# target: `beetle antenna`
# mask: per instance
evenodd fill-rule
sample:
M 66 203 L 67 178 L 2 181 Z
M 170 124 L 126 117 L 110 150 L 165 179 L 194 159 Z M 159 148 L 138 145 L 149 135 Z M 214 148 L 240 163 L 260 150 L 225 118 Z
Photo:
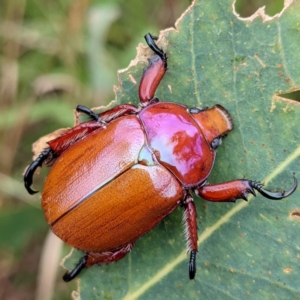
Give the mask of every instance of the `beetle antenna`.
M 95 121 L 96 121 L 103 124 L 105 127 L 106 123 L 106 122 L 101 119 L 97 114 L 90 109 L 82 105 L 78 105 L 76 108 L 76 111 L 79 112 L 83 113 L 87 115 Z

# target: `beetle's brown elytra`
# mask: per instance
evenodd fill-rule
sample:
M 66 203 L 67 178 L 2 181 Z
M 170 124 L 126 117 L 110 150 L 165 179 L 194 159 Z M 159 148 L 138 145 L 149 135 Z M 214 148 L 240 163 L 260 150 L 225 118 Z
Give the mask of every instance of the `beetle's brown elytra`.
M 236 180 L 207 186 L 206 181 L 213 167 L 217 148 L 225 134 L 233 129 L 231 117 L 225 108 L 219 105 L 207 109 L 189 108 L 182 104 L 160 101 L 155 97 L 155 92 L 166 71 L 167 65 L 167 56 L 156 44 L 152 36 L 148 33 L 145 38 L 148 45 L 155 54 L 143 74 L 139 88 L 140 107 L 125 103 L 98 114 L 83 106 L 78 106 L 77 111 L 88 115 L 91 120 L 77 125 L 55 139 L 48 142 L 48 146 L 28 168 L 24 176 L 25 187 L 30 194 L 36 193 L 31 188 L 33 174 L 38 167 L 54 163 L 47 177 L 42 195 L 42 205 L 47 221 L 55 234 L 68 244 L 85 252 L 75 268 L 64 275 L 63 280 L 69 281 L 76 277 L 84 268 L 94 265 L 118 261 L 131 251 L 135 241 L 150 230 L 166 216 L 179 206 L 183 206 L 186 238 L 190 254 L 189 277 L 193 279 L 196 273 L 197 233 L 196 208 L 193 201 L 192 192 L 206 200 L 217 202 L 234 202 L 237 198 L 247 199 L 248 192 L 255 195 L 255 190 L 268 199 L 280 200 L 292 194 L 297 187 L 297 179 L 290 191 L 274 192 L 263 189 L 261 184 L 250 180 Z

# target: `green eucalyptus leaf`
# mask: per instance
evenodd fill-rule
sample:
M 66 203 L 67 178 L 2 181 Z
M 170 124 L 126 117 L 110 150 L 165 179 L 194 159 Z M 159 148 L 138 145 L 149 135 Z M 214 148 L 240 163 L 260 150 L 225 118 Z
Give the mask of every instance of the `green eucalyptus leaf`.
M 293 175 L 299 179 L 300 155 L 299 135 L 300 121 L 300 106 L 298 102 L 280 97 L 282 93 L 290 93 L 300 88 L 299 50 L 300 46 L 300 1 L 287 1 L 283 12 L 273 18 L 267 18 L 261 10 L 253 19 L 240 19 L 234 11 L 233 0 L 222 0 L 210 1 L 198 0 L 193 3 L 176 24 L 176 30 L 166 30 L 161 35 L 161 45 L 168 55 L 168 70 L 155 95 L 163 101 L 172 101 L 199 107 L 212 106 L 217 103 L 225 107 L 232 116 L 235 128 L 224 140 L 222 145 L 217 151 L 217 159 L 208 182 L 215 183 L 244 177 L 264 182 L 268 190 L 289 189 L 293 183 Z M 236 203 L 210 203 L 195 197 L 198 216 L 199 238 L 199 251 L 197 257 L 197 272 L 195 280 L 188 280 L 188 258 L 182 223 L 182 208 L 178 208 L 154 229 L 136 242 L 132 252 L 119 262 L 108 265 L 94 266 L 82 272 L 79 277 L 79 294 L 81 299 L 269 299 L 296 299 L 300 293 L 300 257 L 299 218 L 300 197 L 299 188 L 293 195 L 281 201 L 271 201 L 260 196 L 249 198 L 249 203 L 239 199 Z M 138 103 L 138 85 L 145 63 L 141 62 L 119 73 L 120 87 L 116 92 L 117 103 Z M 72 268 L 82 254 L 77 251 L 67 263 L 68 268 Z

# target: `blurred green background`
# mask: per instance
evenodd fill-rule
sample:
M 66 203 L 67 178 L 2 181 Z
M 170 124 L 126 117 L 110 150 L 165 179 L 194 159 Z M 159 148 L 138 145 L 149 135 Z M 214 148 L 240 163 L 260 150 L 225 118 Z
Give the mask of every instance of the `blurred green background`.
M 113 85 L 118 85 L 117 70 L 127 67 L 130 61 L 135 57 L 137 44 L 143 42 L 143 36 L 149 32 L 158 35 L 160 30 L 174 26 L 176 20 L 190 4 L 191 0 L 159 0 L 153 1 L 127 0 L 102 1 L 76 0 L 53 0 L 49 1 L 27 0 L 2 0 L 0 14 L 0 154 L 0 299 L 20 300 L 27 299 L 46 299 L 45 293 L 49 299 L 70 299 L 70 294 L 76 287 L 75 283 L 66 284 L 60 279 L 64 271 L 58 262 L 71 250 L 66 246 L 62 247 L 60 243 L 48 235 L 48 228 L 41 210 L 39 196 L 29 196 L 23 187 L 22 174 L 32 158 L 31 146 L 38 138 L 59 128 L 73 126 L 73 110 L 78 103 L 90 107 L 104 105 L 114 99 Z M 271 16 L 279 12 L 283 6 L 283 0 L 237 0 L 236 10 L 243 17 L 249 16 L 261 6 L 266 5 L 266 12 Z M 35 186 L 42 190 L 43 175 L 35 179 Z M 41 260 L 42 255 L 47 258 Z

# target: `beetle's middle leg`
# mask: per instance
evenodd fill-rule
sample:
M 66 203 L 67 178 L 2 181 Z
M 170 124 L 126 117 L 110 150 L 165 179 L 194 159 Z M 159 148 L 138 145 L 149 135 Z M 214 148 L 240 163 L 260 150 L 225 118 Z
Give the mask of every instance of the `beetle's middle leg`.
M 83 113 L 87 115 L 93 120 L 97 122 L 102 123 L 104 126 L 114 120 L 122 116 L 130 115 L 132 114 L 136 114 L 140 111 L 139 110 L 136 106 L 129 104 L 123 104 L 113 107 L 113 108 L 98 114 L 93 111 L 85 106 L 79 105 L 76 108 L 77 111 Z
M 184 201 L 184 217 L 185 235 L 187 242 L 188 249 L 190 253 L 189 270 L 189 277 L 190 279 L 194 279 L 196 272 L 196 256 L 198 249 L 197 240 L 198 242 L 197 223 L 197 217 L 195 205 L 192 196 L 188 193 L 186 198 Z
M 153 51 L 156 54 L 154 58 L 148 59 L 149 63 L 148 67 L 144 71 L 140 84 L 139 89 L 139 96 L 141 104 L 144 106 L 148 105 L 150 102 L 155 100 L 154 97 L 157 88 L 167 69 L 167 59 L 166 55 L 164 51 L 158 47 L 154 40 L 156 39 L 152 35 L 148 33 L 145 37 L 145 39 L 148 45 Z

